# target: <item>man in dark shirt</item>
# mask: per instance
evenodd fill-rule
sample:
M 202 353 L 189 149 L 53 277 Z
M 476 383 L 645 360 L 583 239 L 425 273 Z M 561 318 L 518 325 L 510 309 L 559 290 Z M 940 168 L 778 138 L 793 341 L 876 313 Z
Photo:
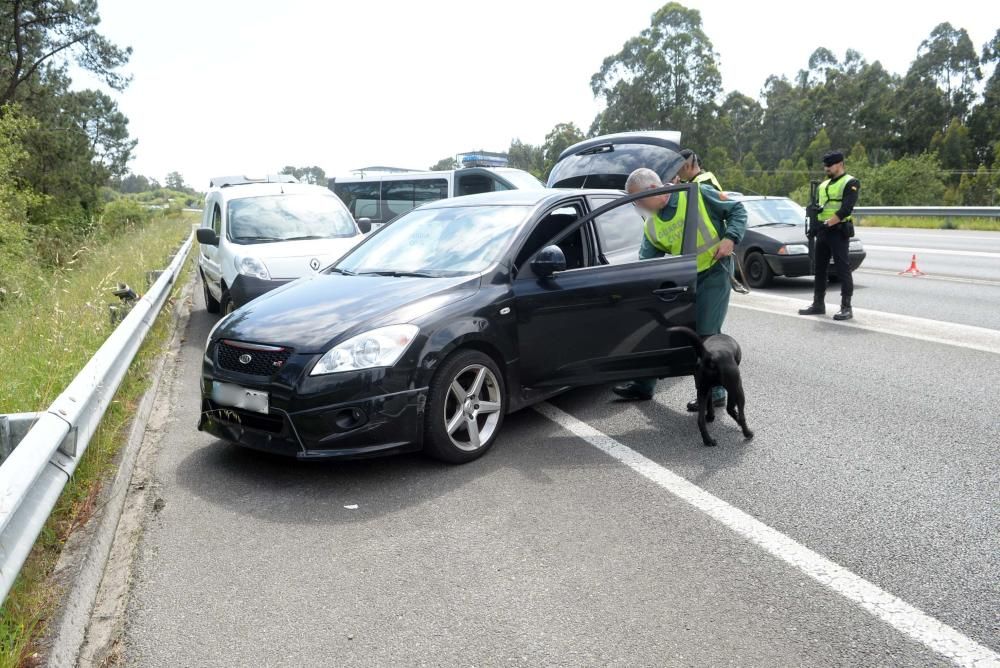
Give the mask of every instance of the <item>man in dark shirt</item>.
M 851 301 L 853 294 L 853 279 L 849 259 L 849 239 L 854 236 L 852 213 L 857 202 L 860 186 L 859 180 L 846 173 L 843 152 L 831 151 L 822 158 L 827 178 L 819 187 L 819 204 L 822 208 L 818 218 L 824 225 L 816 234 L 814 250 L 815 278 L 813 303 L 807 308 L 798 310 L 800 315 L 816 315 L 825 314 L 825 297 L 829 264 L 832 257 L 841 285 L 841 310 L 833 316 L 835 320 L 847 320 L 853 317 Z

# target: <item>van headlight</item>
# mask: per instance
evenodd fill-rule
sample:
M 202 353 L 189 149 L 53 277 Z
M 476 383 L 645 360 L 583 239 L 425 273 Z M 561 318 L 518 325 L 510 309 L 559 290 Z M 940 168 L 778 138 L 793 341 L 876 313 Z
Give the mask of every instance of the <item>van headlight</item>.
M 797 255 L 808 254 L 808 246 L 801 244 L 790 244 L 782 246 L 778 250 L 778 254 L 789 255 Z
M 235 267 L 238 273 L 248 276 L 264 280 L 270 280 L 270 276 L 266 267 L 262 261 L 252 256 L 236 256 L 234 260 Z
M 336 346 L 323 355 L 310 372 L 311 376 L 380 367 L 389 367 L 395 364 L 407 349 L 419 332 L 419 327 L 410 323 L 379 328 L 355 336 Z

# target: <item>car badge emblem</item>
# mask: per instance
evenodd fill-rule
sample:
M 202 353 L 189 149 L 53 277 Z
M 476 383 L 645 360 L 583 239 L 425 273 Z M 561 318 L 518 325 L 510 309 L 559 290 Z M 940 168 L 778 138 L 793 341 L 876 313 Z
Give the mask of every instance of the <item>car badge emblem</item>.
M 238 359 L 241 364 L 245 365 L 249 364 L 252 360 L 252 355 L 245 353 L 240 355 Z
M 318 270 L 320 267 L 320 263 L 319 259 L 315 258 L 314 258 L 310 260 L 309 265 L 314 271 Z

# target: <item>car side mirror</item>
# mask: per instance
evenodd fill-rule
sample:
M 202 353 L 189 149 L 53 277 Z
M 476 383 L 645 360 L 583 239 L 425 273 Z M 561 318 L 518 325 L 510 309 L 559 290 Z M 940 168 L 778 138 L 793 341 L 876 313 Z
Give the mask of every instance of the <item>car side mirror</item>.
M 363 217 L 357 220 L 358 225 L 362 233 L 366 234 L 371 231 L 372 224 L 372 220 L 367 217 Z
M 219 239 L 213 228 L 198 228 L 196 232 L 196 237 L 199 243 L 203 245 L 215 246 L 219 246 Z
M 546 278 L 550 277 L 557 272 L 564 271 L 567 266 L 565 255 L 562 249 L 556 245 L 551 245 L 541 250 L 531 264 L 532 271 L 540 278 Z

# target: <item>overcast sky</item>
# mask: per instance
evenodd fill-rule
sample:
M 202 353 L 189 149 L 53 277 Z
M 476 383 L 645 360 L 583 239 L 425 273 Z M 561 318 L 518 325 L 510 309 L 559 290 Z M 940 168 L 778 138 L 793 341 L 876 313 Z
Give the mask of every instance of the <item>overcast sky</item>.
M 625 40 L 645 29 L 661 1 L 630 0 L 602 3 L 561 0 L 505 0 L 489 3 L 443 0 L 378 0 L 329 2 L 297 0 L 179 0 L 151 3 L 128 0 L 100 0 L 101 29 L 110 39 L 135 50 L 127 70 L 134 82 L 116 98 L 139 142 L 131 170 L 161 179 L 169 171 L 180 170 L 189 184 L 204 190 L 211 175 L 276 173 L 283 165 L 319 165 L 331 175 L 372 164 L 425 168 L 445 156 L 476 149 L 505 151 L 513 137 L 537 144 L 556 122 L 573 121 L 585 131 L 600 108 L 588 84 L 604 57 L 618 51 Z M 978 51 L 1000 26 L 1000 2 L 891 2 L 879 0 L 802 3 L 791 1 L 730 2 L 689 0 L 684 4 L 701 10 L 704 28 L 720 56 L 725 92 L 736 89 L 756 97 L 769 74 L 794 75 L 817 46 L 827 46 L 840 56 L 849 46 L 896 72 L 903 72 L 932 28 L 944 20 L 969 31 Z M 78 85 L 94 85 L 81 76 Z

